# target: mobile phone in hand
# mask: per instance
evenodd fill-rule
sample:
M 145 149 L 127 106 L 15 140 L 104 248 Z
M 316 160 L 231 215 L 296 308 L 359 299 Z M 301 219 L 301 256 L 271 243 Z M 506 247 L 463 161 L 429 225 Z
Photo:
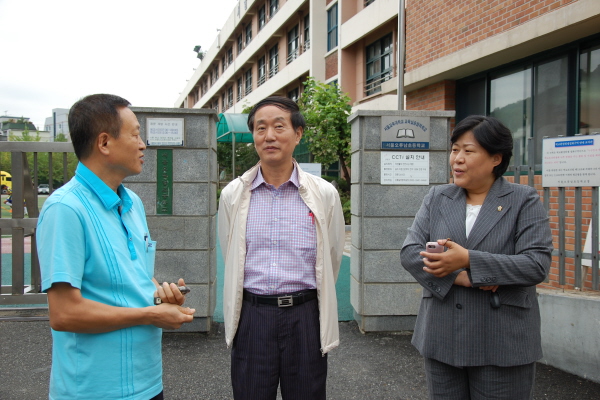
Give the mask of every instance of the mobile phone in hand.
M 178 288 L 183 295 L 184 295 L 190 292 L 190 288 L 186 286 L 178 286 Z
M 436 242 L 427 242 L 426 245 L 426 249 L 425 251 L 429 253 L 442 253 L 444 250 L 444 246 L 440 245 Z

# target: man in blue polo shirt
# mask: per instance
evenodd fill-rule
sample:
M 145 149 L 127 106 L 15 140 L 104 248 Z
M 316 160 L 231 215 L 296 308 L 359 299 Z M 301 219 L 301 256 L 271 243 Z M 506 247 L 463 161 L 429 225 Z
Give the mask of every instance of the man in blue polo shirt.
M 40 215 L 36 234 L 42 275 L 42 290 L 47 292 L 53 340 L 52 366 L 49 398 L 53 400 L 66 399 L 108 399 L 151 400 L 163 398 L 161 348 L 161 328 L 176 329 L 184 323 L 192 321 L 194 310 L 181 307 L 185 299 L 174 283 L 159 286 L 153 278 L 156 244 L 150 237 L 143 204 L 137 195 L 122 185 L 123 178 L 141 173 L 145 146 L 140 136 L 140 125 L 127 100 L 114 95 L 99 94 L 88 96 L 74 104 L 69 113 L 69 127 L 74 149 L 79 161 L 75 177 L 48 198 Z M 154 305 L 154 297 L 161 297 L 164 304 Z

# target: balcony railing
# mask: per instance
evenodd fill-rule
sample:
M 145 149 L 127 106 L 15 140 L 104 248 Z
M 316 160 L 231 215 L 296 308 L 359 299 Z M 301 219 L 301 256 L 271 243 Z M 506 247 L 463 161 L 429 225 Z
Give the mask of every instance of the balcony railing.
M 366 84 L 364 88 L 365 96 L 368 96 L 380 92 L 382 83 L 392 79 L 392 74 L 390 70 L 376 79 L 369 79 Z
M 279 64 L 276 64 L 270 68 L 269 73 L 269 78 L 273 77 L 273 76 L 279 72 Z
M 305 41 L 303 45 L 303 51 L 306 51 L 310 49 L 310 38 L 309 40 L 305 40 Z
M 252 91 L 252 87 L 248 87 L 248 85 L 245 90 L 245 94 L 246 96 L 250 94 Z
M 266 82 L 266 74 L 262 74 L 264 75 L 258 77 L 257 86 L 260 86 Z
M 299 48 L 297 48 L 289 54 L 287 58 L 286 64 L 289 64 L 297 58 L 299 57 Z

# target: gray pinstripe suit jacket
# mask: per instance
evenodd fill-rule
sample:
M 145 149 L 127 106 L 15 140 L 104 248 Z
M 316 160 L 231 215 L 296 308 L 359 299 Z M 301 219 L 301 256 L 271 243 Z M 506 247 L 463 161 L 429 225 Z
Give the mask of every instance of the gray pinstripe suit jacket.
M 412 342 L 422 355 L 455 366 L 480 366 L 484 365 L 513 366 L 534 362 L 542 357 L 540 338 L 540 317 L 535 285 L 543 281 L 551 265 L 552 239 L 547 214 L 534 188 L 510 183 L 501 177 L 496 180 L 486 198 L 467 240 L 465 230 L 466 208 L 466 195 L 464 189 L 452 184 L 433 187 L 423 201 L 401 250 L 401 263 L 424 288 Z M 466 269 L 474 288 L 453 285 L 458 270 L 442 279 L 422 271 L 424 265 L 419 252 L 424 251 L 426 242 L 449 238 L 469 250 L 470 269 Z M 476 288 L 489 285 L 500 285 L 498 290 L 501 306 L 495 309 L 490 306 L 490 292 Z

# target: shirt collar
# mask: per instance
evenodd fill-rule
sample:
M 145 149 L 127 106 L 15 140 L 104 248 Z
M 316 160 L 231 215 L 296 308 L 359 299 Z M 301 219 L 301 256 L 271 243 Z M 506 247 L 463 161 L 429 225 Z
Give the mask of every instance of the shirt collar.
M 76 179 L 90 189 L 101 201 L 106 209 L 109 210 L 118 206 L 123 206 L 121 212 L 123 213 L 131 209 L 133 203 L 131 198 L 122 184 L 119 185 L 116 193 L 90 169 L 80 162 L 77 167 L 75 173 Z
M 259 166 L 257 174 L 251 185 L 250 190 L 252 190 L 263 184 L 263 183 L 268 184 L 264 179 L 261 168 Z M 286 183 L 290 182 L 298 188 L 300 185 L 299 186 L 298 171 L 296 165 L 296 163 L 293 163 L 294 166 L 293 171 L 288 181 L 284 182 L 281 186 L 285 185 Z

